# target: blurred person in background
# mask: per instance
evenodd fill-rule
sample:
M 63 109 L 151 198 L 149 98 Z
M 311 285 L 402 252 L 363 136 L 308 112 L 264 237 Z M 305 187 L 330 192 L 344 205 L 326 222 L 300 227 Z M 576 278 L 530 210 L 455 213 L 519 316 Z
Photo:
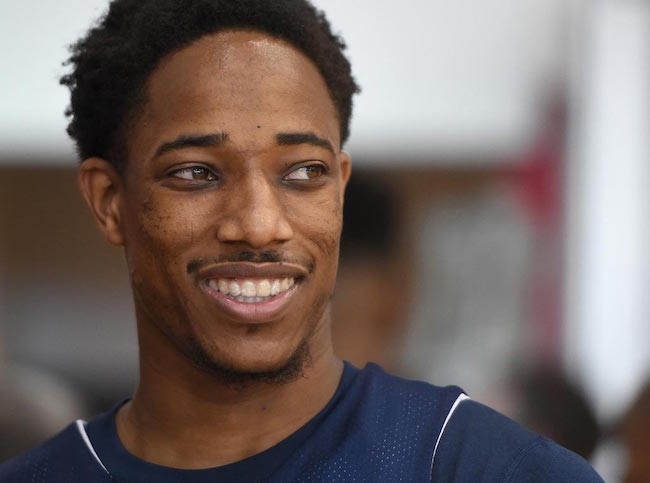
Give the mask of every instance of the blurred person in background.
M 600 432 L 597 420 L 582 391 L 568 380 L 560 371 L 552 368 L 541 368 L 528 371 L 515 378 L 514 387 L 514 405 L 513 419 L 532 430 L 549 438 L 590 461 L 600 437 Z
M 61 379 L 37 367 L 8 362 L 3 356 L 2 339 L 0 332 L 0 461 L 4 461 L 28 450 L 67 426 L 71 420 L 87 413 L 84 400 L 77 391 Z
M 87 422 L 78 420 L 46 443 L 0 466 L 0 481 L 56 482 L 157 481 L 457 481 L 602 482 L 585 460 L 465 396 L 456 386 L 440 387 L 390 376 L 373 363 L 361 370 L 335 356 L 332 345 L 330 300 L 336 279 L 344 192 L 350 173 L 350 156 L 341 149 L 348 137 L 353 95 L 358 89 L 343 52 L 345 44 L 333 34 L 325 17 L 304 0 L 174 1 L 170 0 L 114 0 L 107 14 L 72 48 L 71 73 L 62 80 L 71 90 L 70 127 L 82 161 L 78 179 L 85 199 L 108 242 L 124 248 L 135 302 L 140 356 L 140 381 L 133 397 Z
M 623 417 L 619 427 L 618 434 L 626 449 L 627 453 L 627 466 L 624 478 L 624 483 L 646 483 L 650 482 L 650 382 L 647 382 L 634 402 Z
M 401 353 L 401 339 L 404 332 L 410 298 L 410 281 L 411 265 L 400 249 L 399 226 L 400 207 L 396 195 L 379 180 L 373 178 L 370 173 L 359 171 L 353 173 L 346 189 L 344 221 L 341 239 L 341 259 L 332 306 L 333 316 L 333 344 L 337 354 L 342 358 L 360 367 L 371 361 L 390 371 L 398 370 Z

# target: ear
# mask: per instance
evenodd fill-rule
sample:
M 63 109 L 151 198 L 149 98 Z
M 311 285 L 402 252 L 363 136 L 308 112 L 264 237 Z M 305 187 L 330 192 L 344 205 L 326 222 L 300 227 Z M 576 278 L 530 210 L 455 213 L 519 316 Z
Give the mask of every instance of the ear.
M 111 163 L 103 159 L 94 157 L 83 160 L 78 172 L 78 181 L 81 192 L 95 219 L 100 229 L 111 244 L 118 246 L 122 246 L 124 242 L 123 230 L 121 216 L 121 205 L 123 193 L 123 186 L 122 179 Z
M 338 154 L 339 164 L 340 188 L 340 200 L 342 205 L 343 205 L 345 190 L 351 174 L 351 159 L 349 154 L 343 150 Z

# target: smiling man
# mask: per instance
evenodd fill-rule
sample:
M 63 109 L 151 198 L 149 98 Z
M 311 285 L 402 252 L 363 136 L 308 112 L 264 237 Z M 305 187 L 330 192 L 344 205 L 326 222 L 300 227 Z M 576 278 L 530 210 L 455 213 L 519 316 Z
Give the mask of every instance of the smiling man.
M 332 350 L 329 303 L 336 279 L 344 190 L 350 174 L 350 157 L 341 148 L 348 136 L 353 94 L 358 90 L 343 52 L 344 47 L 321 14 L 304 0 L 114 0 L 104 18 L 72 49 L 71 72 L 61 81 L 71 89 L 70 127 L 80 154 L 79 184 L 85 199 L 108 242 L 124 248 L 135 302 L 140 354 L 140 382 L 133 397 L 89 422 L 77 421 L 41 447 L 0 466 L 0 481 L 76 482 L 355 481 L 592 481 L 600 480 L 581 459 L 467 398 L 457 387 L 441 388 L 391 377 L 372 364 L 361 370 L 339 360 Z

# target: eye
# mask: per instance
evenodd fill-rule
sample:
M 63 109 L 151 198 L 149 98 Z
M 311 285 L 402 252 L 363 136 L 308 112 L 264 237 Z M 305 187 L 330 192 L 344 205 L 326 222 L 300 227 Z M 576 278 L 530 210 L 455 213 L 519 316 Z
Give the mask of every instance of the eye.
M 315 179 L 320 177 L 326 172 L 326 168 L 322 165 L 318 164 L 314 164 L 316 165 L 301 166 L 287 174 L 284 178 L 286 180 L 306 180 Z
M 192 181 L 213 181 L 217 180 L 217 175 L 207 168 L 199 166 L 190 166 L 192 167 L 183 168 L 175 171 L 170 174 L 173 177 L 185 180 Z

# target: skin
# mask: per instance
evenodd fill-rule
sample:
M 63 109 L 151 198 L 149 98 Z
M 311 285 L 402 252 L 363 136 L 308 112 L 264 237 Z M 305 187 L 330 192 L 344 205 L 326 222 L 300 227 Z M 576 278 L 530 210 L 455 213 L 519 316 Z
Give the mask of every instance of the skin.
M 340 379 L 343 363 L 334 355 L 331 342 L 329 302 L 336 276 L 344 189 L 350 173 L 350 157 L 340 149 L 340 128 L 337 114 L 324 81 L 315 65 L 294 47 L 260 33 L 245 31 L 227 31 L 205 37 L 163 60 L 148 79 L 146 103 L 128 131 L 126 171 L 120 176 L 105 159 L 93 158 L 83 161 L 79 174 L 80 188 L 108 242 L 124 247 L 134 295 L 140 351 L 140 383 L 132 401 L 121 408 L 116 420 L 119 437 L 129 452 L 147 461 L 171 467 L 194 469 L 224 465 L 261 452 L 295 432 L 328 403 Z M 232 266 L 291 268 L 302 274 L 289 301 L 280 312 L 265 321 L 246 320 L 226 311 L 205 291 L 204 281 L 193 266 L 216 266 L 220 260 L 250 260 Z M 185 136 L 204 136 L 219 133 L 219 145 L 182 147 L 158 154 L 160 146 Z M 288 145 L 278 144 L 278 133 L 310 133 L 330 144 L 332 149 L 306 142 Z

